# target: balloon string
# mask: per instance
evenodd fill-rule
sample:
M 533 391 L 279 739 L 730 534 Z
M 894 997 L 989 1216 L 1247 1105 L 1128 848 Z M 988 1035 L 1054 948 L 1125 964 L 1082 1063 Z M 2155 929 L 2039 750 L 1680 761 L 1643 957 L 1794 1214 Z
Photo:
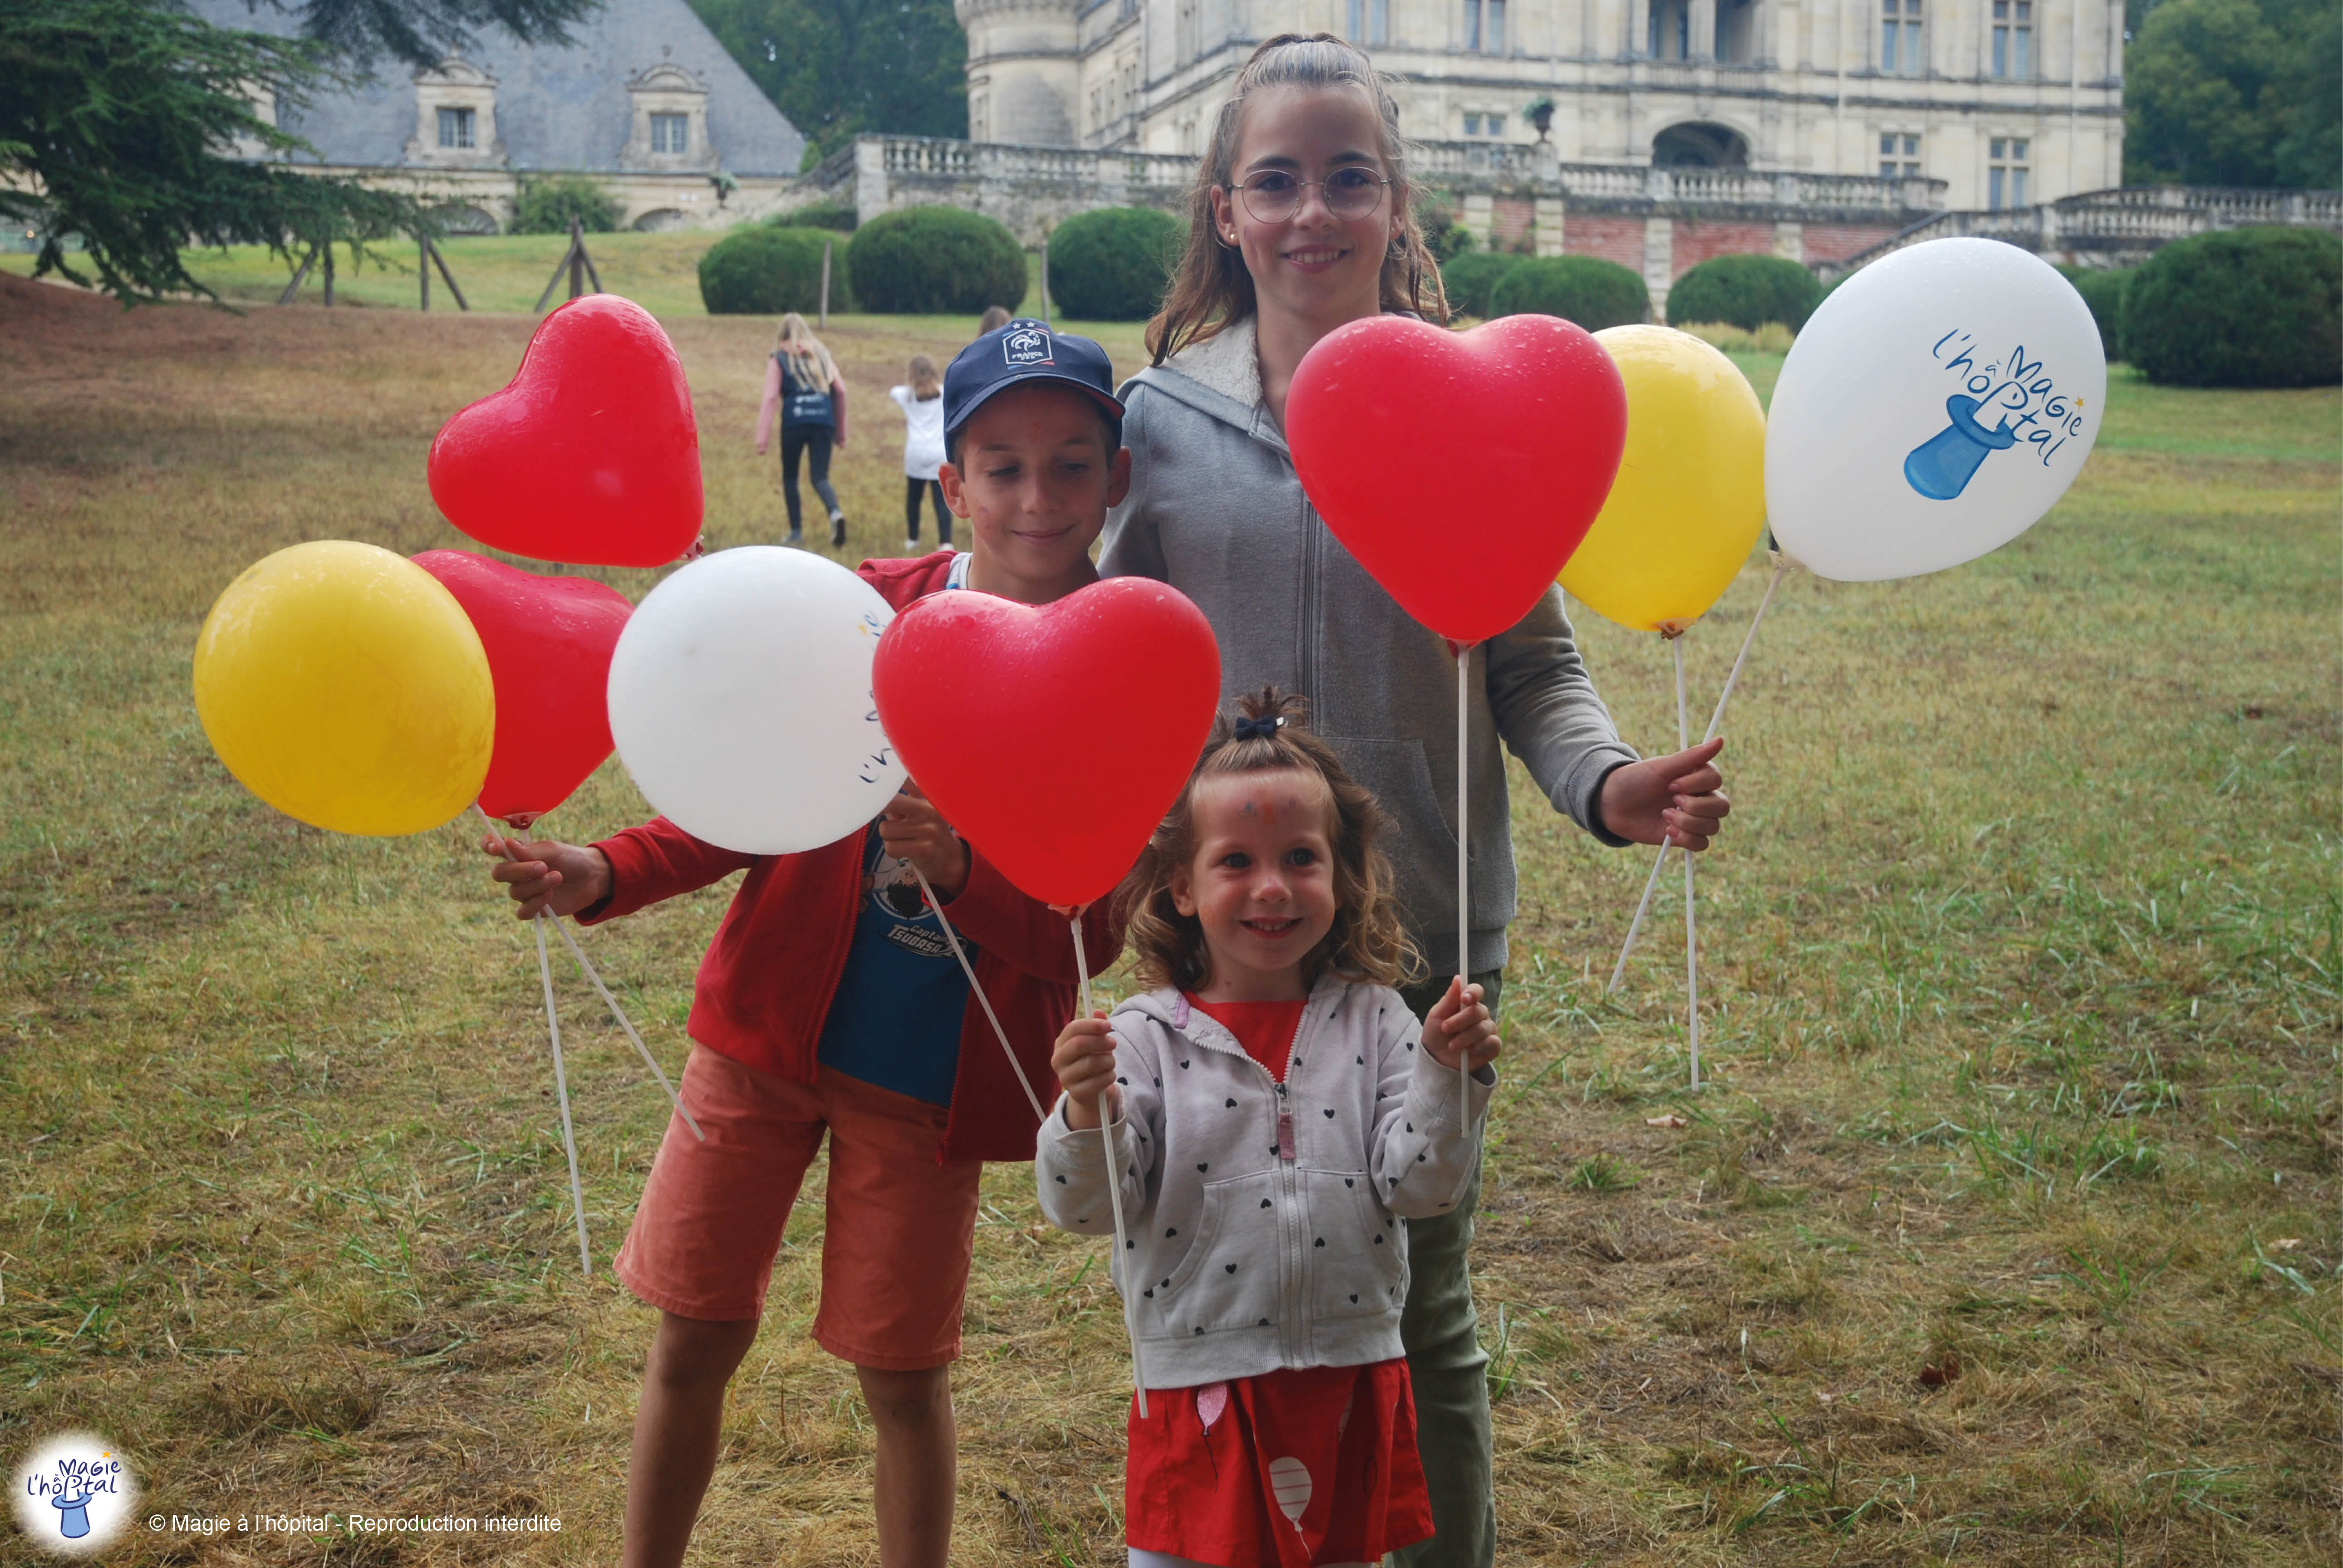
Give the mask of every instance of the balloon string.
M 590 1259 L 569 1101 L 567 1087 L 548 950 L 544 931 L 545 914 L 541 910 L 533 920 L 558 1101 L 580 1254 L 581 1274 L 590 1276 Z
M 679 1095 L 627 1015 L 559 917 L 556 917 L 555 927 L 573 958 L 616 1019 L 669 1100 L 676 1113 L 681 1118 L 698 1141 L 705 1141 L 704 1132 L 682 1103 Z M 498 826 L 475 801 L 475 808 L 498 840 L 508 861 L 518 859 Z
M 1042 1105 L 1010 1041 L 1005 1030 L 977 976 L 952 926 L 946 916 L 930 883 L 916 863 L 907 861 L 911 867 L 930 908 L 934 911 L 951 950 L 994 1031 L 1004 1052 L 1040 1122 L 1046 1123 L 1049 1114 Z
M 1121 1171 L 1111 1113 L 1101 1112 L 1100 1129 L 1106 1153 L 1106 1167 L 1114 1231 L 1115 1258 L 1121 1261 L 1129 1250 L 1121 1191 Z M 1130 1348 L 1132 1376 L 1141 1417 L 1145 1420 L 1150 1414 L 1145 1383 L 1141 1374 L 1138 1337 L 1131 1323 L 1130 1286 L 1132 1282 L 1130 1262 L 1124 1261 L 1123 1314 Z M 1092 1017 L 1091 990 L 1079 912 L 1069 920 L 1077 963 L 1082 1018 Z M 1101 1106 L 1106 1105 L 1107 1094 L 1101 1095 Z
M 1721 728 L 1725 710 L 1779 584 L 1789 562 L 1776 551 L 1773 573 L 1730 671 L 1702 742 L 1714 739 Z M 1634 950 L 1670 846 L 1664 838 L 1605 990 L 1606 997 L 1619 990 L 1627 962 Z
M 1683 857 L 1684 886 L 1688 1008 L 1687 1032 L 1690 1063 L 1690 1087 L 1696 1091 L 1701 1087 L 1699 1050 L 1699 1023 L 1695 909 L 1694 899 L 1694 857 L 1688 850 Z M 1674 659 L 1680 749 L 1689 749 L 1684 671 L 1682 636 L 1671 639 Z
M 1457 922 L 1459 995 L 1461 1000 L 1469 979 L 1468 831 L 1467 827 L 1469 673 L 1470 646 L 1456 644 L 1457 682 L 1456 791 L 1457 844 Z M 1459 1056 L 1460 1103 L 1470 1106 L 1473 1085 L 1469 1053 Z

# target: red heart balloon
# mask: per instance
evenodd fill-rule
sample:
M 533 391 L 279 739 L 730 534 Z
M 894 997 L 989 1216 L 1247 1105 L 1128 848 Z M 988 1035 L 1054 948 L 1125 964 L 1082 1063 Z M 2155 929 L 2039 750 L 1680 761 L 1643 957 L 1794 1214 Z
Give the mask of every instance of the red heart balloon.
M 452 592 L 478 633 L 490 665 L 497 718 L 490 764 L 478 800 L 487 815 L 521 824 L 559 805 L 613 749 L 605 692 L 613 650 L 633 607 L 620 593 L 598 582 L 572 577 L 538 577 L 469 553 L 435 549 L 413 560 Z
M 1286 435 L 1302 486 L 1322 518 L 1361 565 L 1411 616 L 1452 642 L 1475 644 L 1513 627 L 1551 585 L 1600 511 L 1618 467 L 1627 424 L 1624 386 L 1608 353 L 1584 330 L 1555 317 L 1523 314 L 1457 334 L 1407 317 L 1382 316 L 1346 324 L 1318 341 L 1296 368 L 1286 407 Z
M 647 310 L 617 296 L 597 294 L 565 304 L 540 324 L 510 385 L 461 410 L 440 429 L 428 456 L 428 482 L 436 504 L 455 527 L 491 548 L 540 559 L 608 566 L 655 567 L 677 560 L 699 535 L 704 508 L 695 421 L 685 376 L 669 338 Z
M 1043 902 L 1071 906 L 1098 900 L 1119 884 L 1185 784 L 1209 734 L 1220 698 L 1218 643 L 1201 611 L 1179 591 L 1148 578 L 1122 578 L 1096 583 L 1046 607 L 1033 608 L 976 591 L 944 591 L 920 600 L 887 628 L 876 650 L 871 686 L 882 727 L 913 779 L 949 820 L 1018 888 Z

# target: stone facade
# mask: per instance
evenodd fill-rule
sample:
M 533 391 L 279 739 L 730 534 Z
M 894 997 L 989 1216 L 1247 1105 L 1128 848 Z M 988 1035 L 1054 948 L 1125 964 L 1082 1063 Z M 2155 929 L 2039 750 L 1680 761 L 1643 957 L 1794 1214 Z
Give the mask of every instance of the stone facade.
M 1942 182 L 1955 207 L 2019 208 L 2121 183 L 2123 7 L 2115 0 L 955 0 L 967 35 L 971 140 L 1192 155 L 1200 150 L 1236 71 L 1260 40 L 1282 31 L 1327 31 L 1358 38 L 1395 81 L 1405 131 L 1415 139 L 1524 149 L 1540 139 L 1525 116 L 1536 98 L 1554 103 L 1547 141 L 1560 162 L 1734 168 L 1811 175 L 1916 176 Z

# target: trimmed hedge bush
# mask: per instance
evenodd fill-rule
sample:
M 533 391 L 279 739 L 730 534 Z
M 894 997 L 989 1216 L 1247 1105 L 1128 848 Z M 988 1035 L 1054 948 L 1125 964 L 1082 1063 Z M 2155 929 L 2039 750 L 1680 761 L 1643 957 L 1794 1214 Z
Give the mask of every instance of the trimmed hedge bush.
M 1517 254 L 1471 250 L 1442 264 L 1442 280 L 1452 311 L 1482 318 L 1491 316 L 1492 294 L 1498 282 L 1526 258 Z
M 2060 266 L 2058 270 L 2072 283 L 2092 314 L 2100 334 L 2105 356 L 2111 364 L 2120 359 L 2120 317 L 2123 300 L 2133 273 L 2131 269 L 2105 269 Z
M 1152 316 L 1160 304 L 1184 232 L 1178 219 L 1156 208 L 1122 206 L 1095 209 L 1066 219 L 1050 234 L 1048 293 L 1057 313 L 1070 318 L 1101 321 L 1143 320 Z
M 880 313 L 977 315 L 996 303 L 1013 311 L 1023 302 L 1030 282 L 1026 255 L 1010 230 L 992 219 L 950 206 L 927 206 L 888 212 L 858 227 L 847 253 L 854 297 L 864 309 Z
M 1648 291 L 1641 276 L 1620 264 L 1587 256 L 1523 258 L 1499 279 L 1491 293 L 1491 317 L 1533 313 L 1554 315 L 1569 320 L 1591 332 L 1619 325 L 1644 322 L 1650 314 Z
M 765 220 L 773 226 L 789 226 L 813 228 L 848 233 L 855 229 L 859 221 L 856 208 L 851 204 L 840 203 L 802 207 Z
M 699 265 L 699 286 L 705 307 L 710 314 L 779 315 L 790 311 L 811 315 L 819 309 L 822 248 L 825 242 L 836 244 L 832 266 L 830 308 L 849 309 L 843 264 L 846 246 L 834 234 L 817 229 L 752 225 L 733 229 L 703 255 Z
M 574 216 L 585 233 L 616 232 L 624 211 L 623 204 L 590 177 L 573 175 L 522 178 L 517 195 L 514 217 L 507 232 L 517 234 L 566 233 Z
M 1750 254 L 1715 256 L 1690 268 L 1674 281 L 1669 291 L 1666 312 L 1671 322 L 1722 323 L 1753 332 L 1770 322 L 1780 323 L 1794 333 L 1802 328 L 1824 296 L 1824 286 L 1805 266 L 1780 256 Z
M 2207 234 L 2164 246 L 2131 274 L 2123 299 L 2120 341 L 2127 358 L 2156 383 L 2207 387 L 2279 387 L 2335 384 L 2343 379 L 2343 239 L 2323 230 L 2258 226 Z

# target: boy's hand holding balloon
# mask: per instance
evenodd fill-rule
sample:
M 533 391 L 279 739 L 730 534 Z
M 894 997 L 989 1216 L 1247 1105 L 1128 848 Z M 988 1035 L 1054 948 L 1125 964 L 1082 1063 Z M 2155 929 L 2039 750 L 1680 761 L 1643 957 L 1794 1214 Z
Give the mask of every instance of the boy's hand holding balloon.
M 958 897 L 966 886 L 970 867 L 969 849 L 939 811 L 915 784 L 906 780 L 882 814 L 879 825 L 882 843 L 889 853 L 913 864 L 939 897 L 947 901 Z
M 1722 792 L 1722 776 L 1714 760 L 1724 749 L 1725 740 L 1718 737 L 1685 750 L 1616 768 L 1604 780 L 1599 798 L 1600 820 L 1611 832 L 1630 841 L 1650 845 L 1665 843 L 1692 851 L 1705 850 L 1731 809 L 1730 800 Z
M 518 919 L 530 920 L 543 910 L 567 917 L 607 900 L 613 886 L 608 860 L 598 849 L 552 841 L 531 842 L 491 834 L 482 839 L 482 849 L 497 861 L 490 873 L 494 880 L 508 885 Z
M 1502 1044 L 1493 1015 L 1485 1004 L 1482 986 L 1466 983 L 1461 977 L 1453 980 L 1450 988 L 1424 1019 L 1422 1038 L 1425 1050 L 1441 1067 L 1452 1071 L 1466 1069 L 1474 1070 L 1494 1060 L 1501 1054 Z

